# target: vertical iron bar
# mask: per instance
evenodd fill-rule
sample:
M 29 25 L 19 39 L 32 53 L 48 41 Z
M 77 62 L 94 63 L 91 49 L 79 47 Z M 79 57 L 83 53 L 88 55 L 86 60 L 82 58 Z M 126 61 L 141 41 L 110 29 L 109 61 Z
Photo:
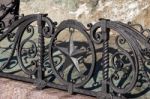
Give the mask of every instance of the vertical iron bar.
M 104 82 L 102 83 L 104 83 L 103 90 L 104 92 L 108 92 L 108 88 L 107 84 L 109 77 L 109 50 L 108 52 L 109 45 L 108 40 L 107 40 L 103 42 L 103 78 Z
M 44 74 L 44 65 L 43 67 L 44 61 L 44 52 L 45 48 L 44 44 L 45 46 L 43 31 L 44 24 L 45 24 L 42 20 L 43 15 L 41 14 L 39 14 L 38 17 L 38 23 L 37 21 L 38 27 L 38 31 L 39 35 L 38 42 L 38 62 L 37 66 L 38 64 L 37 77 L 37 81 L 36 82 L 38 90 L 39 89 L 43 89 L 46 85 L 45 81 L 43 80 Z
M 44 53 L 43 55 L 44 51 L 44 37 L 42 33 L 42 15 L 39 15 L 38 18 L 38 31 L 39 35 L 38 42 L 38 57 L 39 55 L 38 64 L 38 78 L 41 79 L 42 79 L 43 74 L 42 71 L 43 64 L 44 60 Z
M 107 21 L 110 21 L 105 19 L 103 20 L 101 20 L 101 28 L 103 39 L 103 53 L 102 58 L 103 58 L 102 62 L 103 66 L 103 73 L 102 71 L 103 75 L 102 87 L 102 91 L 105 93 L 109 93 L 109 88 L 108 84 L 109 76 L 109 49 L 108 51 L 109 47 L 109 33 L 110 29 L 107 28 Z M 98 98 L 105 99 L 107 99 L 111 96 L 107 97 L 109 96 L 102 96 Z
M 17 20 L 19 17 L 19 12 L 20 4 L 20 0 L 14 0 L 15 5 L 16 5 L 14 9 L 15 20 Z

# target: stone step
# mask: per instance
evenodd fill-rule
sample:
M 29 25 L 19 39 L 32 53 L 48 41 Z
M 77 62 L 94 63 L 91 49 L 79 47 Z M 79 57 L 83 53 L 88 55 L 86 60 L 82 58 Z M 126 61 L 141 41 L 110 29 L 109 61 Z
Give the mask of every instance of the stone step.
M 0 99 L 96 99 L 93 97 L 87 96 L 76 94 L 78 95 L 71 95 L 68 93 L 67 92 L 55 89 L 49 88 L 42 90 L 37 90 L 35 86 L 31 84 L 17 81 L 12 80 L 3 78 L 0 78 Z

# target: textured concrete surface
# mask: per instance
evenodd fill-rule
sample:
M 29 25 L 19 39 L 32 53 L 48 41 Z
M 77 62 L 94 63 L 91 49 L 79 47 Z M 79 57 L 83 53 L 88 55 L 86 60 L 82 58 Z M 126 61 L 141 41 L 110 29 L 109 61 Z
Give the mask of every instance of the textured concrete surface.
M 55 89 L 49 88 L 42 90 L 37 90 L 36 87 L 31 84 L 17 81 L 12 80 L 3 78 L 0 78 L 0 99 L 95 99 L 95 98 L 87 96 L 80 95 L 76 94 L 78 95 L 70 95 L 66 92 Z

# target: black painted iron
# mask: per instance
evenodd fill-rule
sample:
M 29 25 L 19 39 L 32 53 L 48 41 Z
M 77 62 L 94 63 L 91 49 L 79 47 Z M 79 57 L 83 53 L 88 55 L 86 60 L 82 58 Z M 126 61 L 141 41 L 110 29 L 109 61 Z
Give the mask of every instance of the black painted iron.
M 136 98 L 141 96 L 149 91 L 150 79 L 149 63 L 150 57 L 150 39 L 149 34 L 150 30 L 144 30 L 142 26 L 140 25 L 125 24 L 120 22 L 112 21 L 105 19 L 101 19 L 95 24 L 87 24 L 88 28 L 81 23 L 75 20 L 65 20 L 58 25 L 49 18 L 48 18 L 46 14 L 35 14 L 29 15 L 19 18 L 18 15 L 19 0 L 15 0 L 7 9 L 3 4 L 1 7 L 4 11 L 4 13 L 0 18 L 1 23 L 4 23 L 0 27 L 1 31 L 0 40 L 0 76 L 2 77 L 9 78 L 26 82 L 32 83 L 36 85 L 38 89 L 42 89 L 46 87 L 51 87 L 60 89 L 68 91 L 70 94 L 77 93 L 93 96 L 97 97 L 97 99 L 119 99 Z M 18 17 L 7 27 L 5 27 L 5 22 L 3 22 L 3 18 L 5 18 L 8 13 L 12 13 L 14 11 L 13 15 Z M 144 89 L 140 92 L 135 94 L 134 89 L 138 87 Z M 117 35 L 113 36 L 112 37 L 111 32 L 116 32 Z M 112 42 L 114 42 L 112 47 L 111 44 Z M 144 88 L 142 87 L 148 85 Z

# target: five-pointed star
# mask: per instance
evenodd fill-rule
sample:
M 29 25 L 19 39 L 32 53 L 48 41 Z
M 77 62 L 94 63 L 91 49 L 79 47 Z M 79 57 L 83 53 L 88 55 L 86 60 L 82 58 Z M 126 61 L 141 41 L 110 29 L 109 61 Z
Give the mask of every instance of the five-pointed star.
M 85 55 L 87 51 L 85 50 L 80 49 L 76 49 L 74 43 L 72 34 L 71 33 L 69 40 L 69 48 L 65 47 L 60 47 L 56 45 L 54 47 L 58 49 L 60 51 L 67 56 L 69 56 L 71 60 L 75 66 L 79 73 L 81 71 L 79 67 L 79 62 L 77 57 L 79 57 Z

